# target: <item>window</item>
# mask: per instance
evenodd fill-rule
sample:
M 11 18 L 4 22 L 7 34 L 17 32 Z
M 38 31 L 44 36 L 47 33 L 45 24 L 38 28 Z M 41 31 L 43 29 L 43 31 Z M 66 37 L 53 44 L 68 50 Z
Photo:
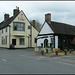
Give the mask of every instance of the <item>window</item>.
M 5 29 L 6 33 L 7 31 L 7 26 Z
M 54 47 L 54 37 L 51 38 L 52 47 Z
M 3 34 L 3 30 L 2 28 L 2 32 Z
M 2 38 L 2 46 L 3 44 L 3 36 Z
M 20 31 L 25 31 L 25 23 L 19 22 L 14 22 L 13 25 L 13 30 Z
M 5 44 L 7 44 L 7 36 L 5 36 Z
M 28 29 L 31 29 L 31 26 L 28 26 Z
M 35 43 L 37 43 L 37 39 L 36 38 L 34 39 Z
M 24 38 L 20 38 L 20 45 L 24 45 Z

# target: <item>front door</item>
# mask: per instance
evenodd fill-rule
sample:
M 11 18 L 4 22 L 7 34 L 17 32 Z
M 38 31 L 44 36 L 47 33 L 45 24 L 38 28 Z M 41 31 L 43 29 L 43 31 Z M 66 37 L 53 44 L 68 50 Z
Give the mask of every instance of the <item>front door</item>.
M 48 47 L 48 39 L 45 39 L 44 42 L 44 47 Z
M 12 39 L 12 44 L 16 45 L 16 39 Z

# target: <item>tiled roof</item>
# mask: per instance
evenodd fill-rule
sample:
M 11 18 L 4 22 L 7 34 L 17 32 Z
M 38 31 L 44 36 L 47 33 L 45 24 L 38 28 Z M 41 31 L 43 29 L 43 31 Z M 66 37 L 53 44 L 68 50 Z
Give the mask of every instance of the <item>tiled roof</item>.
M 51 21 L 51 23 L 50 25 L 47 21 L 48 24 L 54 32 L 56 34 L 64 34 L 71 35 L 75 35 L 75 26 L 70 25 L 68 24 L 62 23 Z
M 0 25 L 0 29 L 4 28 L 5 27 L 9 26 L 9 25 L 16 17 L 19 13 L 17 15 L 13 16 L 6 20 L 1 22 Z

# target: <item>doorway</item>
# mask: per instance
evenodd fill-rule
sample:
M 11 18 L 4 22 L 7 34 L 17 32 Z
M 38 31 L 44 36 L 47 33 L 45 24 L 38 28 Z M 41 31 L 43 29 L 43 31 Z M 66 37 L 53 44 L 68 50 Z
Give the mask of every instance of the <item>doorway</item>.
M 16 39 L 12 39 L 12 44 L 16 45 Z
M 48 47 L 48 39 L 45 39 L 44 42 L 44 47 Z

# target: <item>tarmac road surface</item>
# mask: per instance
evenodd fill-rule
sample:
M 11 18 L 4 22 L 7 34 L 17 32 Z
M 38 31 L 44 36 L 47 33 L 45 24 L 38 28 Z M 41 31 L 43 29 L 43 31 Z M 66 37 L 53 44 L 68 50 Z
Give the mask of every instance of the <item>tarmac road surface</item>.
M 30 49 L 31 50 L 27 49 L 18 49 L 14 50 L 4 49 L 0 48 L 0 74 L 75 74 L 75 56 L 68 56 L 54 57 L 41 56 L 37 56 L 35 52 L 32 52 L 33 48 L 32 50 Z

